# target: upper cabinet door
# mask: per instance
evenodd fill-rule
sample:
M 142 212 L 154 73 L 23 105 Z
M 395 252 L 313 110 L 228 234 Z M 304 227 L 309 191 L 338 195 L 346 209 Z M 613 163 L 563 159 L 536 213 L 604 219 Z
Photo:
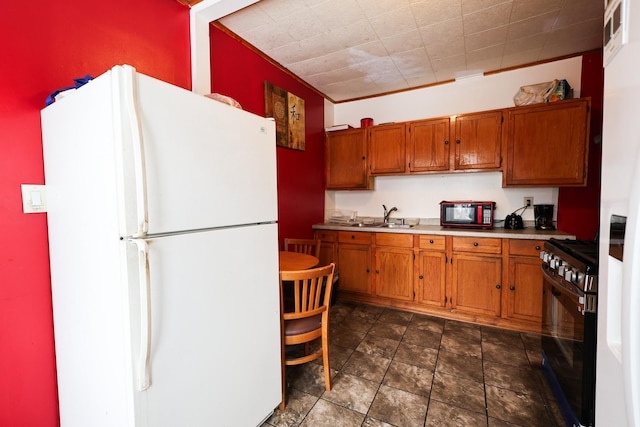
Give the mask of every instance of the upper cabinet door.
M 407 136 L 408 144 L 408 164 L 409 172 L 446 171 L 450 169 L 450 119 L 448 118 L 432 119 L 413 122 L 409 124 Z
M 368 145 L 370 174 L 373 175 L 396 174 L 403 174 L 405 171 L 406 154 L 405 147 L 405 123 L 398 124 L 381 125 L 369 128 L 369 141 Z
M 370 181 L 367 172 L 367 159 L 366 130 L 361 128 L 329 132 L 326 135 L 326 173 L 327 189 L 369 189 Z
M 503 177 L 503 186 L 585 186 L 587 179 L 588 147 L 588 127 L 590 120 L 590 99 L 578 99 L 546 104 L 514 108 L 507 111 L 505 138 L 506 156 L 506 165 Z
M 454 168 L 458 170 L 479 169 L 491 169 L 498 170 L 501 166 L 501 142 L 502 110 L 460 115 L 455 118 L 455 153 Z

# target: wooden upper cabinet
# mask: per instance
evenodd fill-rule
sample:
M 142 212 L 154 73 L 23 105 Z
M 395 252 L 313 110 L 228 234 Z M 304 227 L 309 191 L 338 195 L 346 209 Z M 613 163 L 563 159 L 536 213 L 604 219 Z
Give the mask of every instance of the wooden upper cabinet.
M 402 174 L 405 172 L 406 153 L 405 142 L 405 123 L 382 125 L 368 128 L 369 136 L 368 146 L 369 154 L 369 166 L 371 175 Z
M 506 149 L 505 169 L 503 176 L 503 186 L 585 186 L 587 179 L 588 147 L 588 128 L 590 121 L 590 99 L 567 100 L 555 103 L 512 108 L 506 112 L 504 145 Z
M 407 134 L 407 159 L 409 173 L 433 171 L 447 171 L 450 167 L 450 119 L 448 118 L 432 119 L 412 122 L 408 125 Z
M 455 117 L 455 150 L 454 169 L 458 170 L 479 169 L 501 169 L 501 145 L 502 111 L 489 111 L 484 112 L 460 115 Z
M 367 169 L 367 146 L 366 129 L 359 128 L 339 131 L 326 132 L 326 181 L 327 189 L 368 189 L 371 187 Z

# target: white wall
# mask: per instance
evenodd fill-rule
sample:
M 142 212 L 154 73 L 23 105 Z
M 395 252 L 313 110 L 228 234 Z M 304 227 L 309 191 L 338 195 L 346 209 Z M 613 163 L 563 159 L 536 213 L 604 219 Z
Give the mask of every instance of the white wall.
M 348 124 L 358 128 L 362 117 L 372 117 L 375 123 L 398 122 L 509 107 L 513 106 L 513 96 L 521 86 L 558 79 L 566 79 L 574 90 L 574 97 L 579 97 L 582 57 L 578 57 L 482 77 L 473 78 L 417 90 L 357 101 L 336 104 L 325 110 L 325 119 L 328 124 Z M 327 191 L 325 205 L 327 212 L 334 210 L 356 210 L 360 216 L 382 216 L 382 204 L 398 207 L 397 217 L 439 218 L 439 202 L 443 200 L 470 200 L 497 201 L 495 217 L 501 219 L 523 205 L 523 196 L 534 196 L 534 204 L 545 203 L 557 204 L 558 188 L 536 188 L 524 189 L 502 188 L 502 174 L 498 172 L 467 173 L 389 177 L 376 177 L 373 191 Z M 523 220 L 533 220 L 533 212 L 529 208 L 523 216 Z

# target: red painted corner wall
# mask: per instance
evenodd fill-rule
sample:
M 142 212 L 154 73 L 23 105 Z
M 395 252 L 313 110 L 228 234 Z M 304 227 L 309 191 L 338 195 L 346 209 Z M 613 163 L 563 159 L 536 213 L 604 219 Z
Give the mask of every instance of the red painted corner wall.
M 591 117 L 589 145 L 589 156 L 587 186 L 578 188 L 564 187 L 559 188 L 557 221 L 557 225 L 560 230 L 576 235 L 578 239 L 589 240 L 594 239 L 599 228 L 599 216 L 602 148 L 601 143 L 603 112 L 603 92 L 604 76 L 602 52 L 583 54 L 582 64 L 581 97 L 591 97 Z
M 34 0 L 28 2 L 2 1 L 0 7 L 0 59 L 0 169 L 0 427 L 53 427 L 59 425 L 47 235 L 45 214 L 22 214 L 21 183 L 44 184 L 40 115 L 46 96 L 56 89 L 72 84 L 74 78 L 89 74 L 96 76 L 115 65 L 126 63 L 134 66 L 141 72 L 185 88 L 190 88 L 189 10 L 174 0 L 159 1 L 155 0 L 89 2 Z
M 311 226 L 324 221 L 324 185 L 323 181 L 324 159 L 324 98 L 282 70 L 213 25 L 210 30 L 211 50 L 211 82 L 212 92 L 230 96 L 239 102 L 245 110 L 264 117 L 264 84 L 265 80 L 305 100 L 305 151 L 277 147 L 279 230 L 280 245 L 284 237 L 310 238 L 313 234 Z

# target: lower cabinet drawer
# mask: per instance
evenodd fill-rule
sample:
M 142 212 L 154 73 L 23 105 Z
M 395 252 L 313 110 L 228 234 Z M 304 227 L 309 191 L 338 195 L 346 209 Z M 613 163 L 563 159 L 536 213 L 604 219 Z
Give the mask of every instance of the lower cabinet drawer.
M 338 242 L 341 243 L 367 244 L 371 244 L 371 233 L 365 232 L 356 232 L 340 231 L 338 235 Z
M 501 251 L 502 244 L 500 238 L 489 238 L 467 237 L 453 237 L 452 244 L 453 252 L 467 252 L 478 253 L 501 254 L 502 250 Z

